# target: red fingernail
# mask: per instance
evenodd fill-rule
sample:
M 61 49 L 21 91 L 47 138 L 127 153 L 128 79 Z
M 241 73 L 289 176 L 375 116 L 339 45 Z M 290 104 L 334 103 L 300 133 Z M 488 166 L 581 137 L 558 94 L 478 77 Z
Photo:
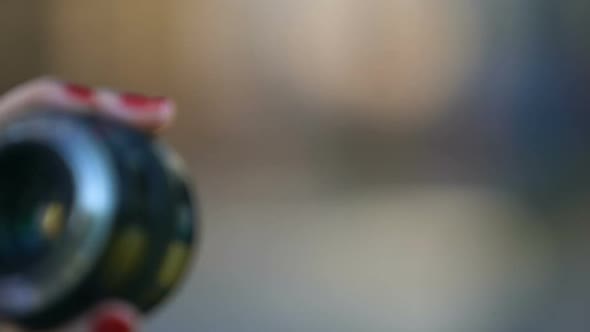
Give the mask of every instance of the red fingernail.
M 129 93 L 121 95 L 121 99 L 124 104 L 129 107 L 136 110 L 143 111 L 153 111 L 155 107 L 160 105 L 167 100 L 162 97 L 151 98 L 153 97 L 148 97 L 141 95 Z
M 105 316 L 98 318 L 93 327 L 93 332 L 131 332 L 133 329 L 130 321 L 124 318 L 117 315 L 105 315 Z
M 67 93 L 74 98 L 81 101 L 87 102 L 91 101 L 94 95 L 94 90 L 88 87 L 80 85 L 74 84 L 65 84 L 64 87 Z

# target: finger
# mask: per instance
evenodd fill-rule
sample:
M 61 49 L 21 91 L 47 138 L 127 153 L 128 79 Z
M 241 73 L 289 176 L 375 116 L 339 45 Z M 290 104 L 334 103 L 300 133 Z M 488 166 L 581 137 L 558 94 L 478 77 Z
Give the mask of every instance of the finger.
M 0 119 L 5 120 L 16 114 L 36 106 L 45 105 L 49 105 L 71 110 L 77 110 L 88 107 L 92 104 L 92 91 L 88 89 L 82 89 L 78 87 L 69 87 L 49 78 L 41 78 L 18 86 L 10 90 L 0 97 Z
M 138 330 L 138 313 L 130 306 L 124 303 L 115 302 L 102 305 L 90 316 L 88 323 L 89 331 L 92 332 L 133 332 Z
M 100 89 L 96 91 L 95 104 L 98 109 L 103 112 L 139 127 L 149 131 L 157 131 L 171 122 L 175 114 L 176 108 L 175 103 L 170 99 L 158 97 L 149 97 L 137 94 L 127 93 L 120 93 L 105 89 Z
M 8 119 L 14 115 L 37 106 L 55 106 L 68 111 L 92 110 L 103 113 L 145 130 L 155 131 L 165 126 L 171 122 L 175 112 L 175 105 L 171 100 L 164 98 L 155 98 L 147 97 L 136 94 L 121 94 L 103 89 L 95 89 L 81 85 L 61 82 L 50 78 L 42 78 L 20 85 L 10 91 L 0 98 L 0 121 Z
M 102 304 L 87 314 L 61 329 L 58 332 L 135 332 L 139 331 L 139 313 L 132 307 L 125 303 L 115 301 Z

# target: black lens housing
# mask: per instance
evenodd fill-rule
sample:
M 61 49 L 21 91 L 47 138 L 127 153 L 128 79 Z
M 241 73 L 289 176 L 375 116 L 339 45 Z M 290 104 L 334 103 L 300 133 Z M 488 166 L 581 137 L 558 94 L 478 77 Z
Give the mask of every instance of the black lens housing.
M 9 251 L 3 255 L 0 245 L 0 284 L 0 317 L 30 329 L 45 329 L 58 327 L 105 300 L 118 299 L 128 302 L 147 313 L 160 303 L 179 282 L 188 266 L 197 240 L 195 229 L 197 221 L 193 198 L 186 172 L 177 156 L 149 135 L 113 119 L 88 112 L 67 113 L 56 110 L 35 110 L 22 117 L 9 122 L 0 133 L 0 225 L 14 225 L 15 216 L 22 216 L 25 232 L 17 233 L 22 239 L 38 244 L 28 252 L 12 243 L 17 236 L 6 230 L 0 240 Z M 43 233 L 39 223 L 27 213 L 27 203 L 35 211 L 35 206 L 58 205 L 64 210 L 63 223 L 53 222 L 63 228 L 58 235 L 35 242 L 36 237 Z

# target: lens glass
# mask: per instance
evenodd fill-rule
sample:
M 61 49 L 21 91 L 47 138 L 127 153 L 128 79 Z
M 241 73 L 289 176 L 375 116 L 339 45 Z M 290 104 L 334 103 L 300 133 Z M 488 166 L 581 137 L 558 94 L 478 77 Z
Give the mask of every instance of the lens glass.
M 46 146 L 36 143 L 21 143 L 10 145 L 0 151 L 0 274 L 12 273 L 32 267 L 48 253 L 53 245 L 61 236 L 65 230 L 68 214 L 73 197 L 73 182 L 72 177 L 65 164 L 58 154 Z

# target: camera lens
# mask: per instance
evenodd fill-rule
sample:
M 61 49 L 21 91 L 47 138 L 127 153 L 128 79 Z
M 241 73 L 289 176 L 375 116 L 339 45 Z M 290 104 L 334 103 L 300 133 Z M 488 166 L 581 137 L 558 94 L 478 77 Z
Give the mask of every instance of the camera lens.
M 40 144 L 24 143 L 11 146 L 0 152 L 0 229 L 0 261 L 2 273 L 12 273 L 32 266 L 40 260 L 51 248 L 52 243 L 59 240 L 60 235 L 66 226 L 68 213 L 73 195 L 72 177 L 64 163 L 55 152 Z
M 186 173 L 179 158 L 151 136 L 110 118 L 87 112 L 75 114 L 51 110 L 34 110 L 26 116 L 12 121 L 0 130 L 0 316 L 27 329 L 53 329 L 71 320 L 105 300 L 116 299 L 130 303 L 145 314 L 158 306 L 180 282 L 188 267 L 197 238 L 195 232 L 197 215 Z

